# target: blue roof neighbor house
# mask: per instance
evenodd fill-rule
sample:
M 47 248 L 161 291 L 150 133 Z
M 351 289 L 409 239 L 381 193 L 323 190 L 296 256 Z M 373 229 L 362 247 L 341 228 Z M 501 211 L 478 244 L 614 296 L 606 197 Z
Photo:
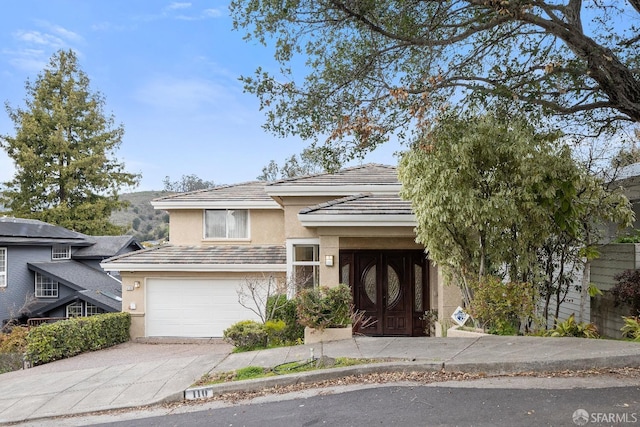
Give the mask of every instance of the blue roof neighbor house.
M 107 258 L 143 249 L 141 245 L 133 236 L 90 236 L 36 220 L 7 217 L 0 217 L 0 322 L 5 323 L 11 319 L 24 320 L 35 317 L 59 317 L 88 316 L 101 313 L 121 311 L 121 283 L 117 274 L 104 272 L 99 263 Z

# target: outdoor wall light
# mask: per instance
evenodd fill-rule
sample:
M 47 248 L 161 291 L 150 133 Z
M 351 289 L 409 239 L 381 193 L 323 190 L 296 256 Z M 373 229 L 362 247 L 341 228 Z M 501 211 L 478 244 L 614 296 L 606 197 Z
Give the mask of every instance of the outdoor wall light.
M 326 255 L 325 258 L 325 266 L 332 267 L 334 264 L 334 256 L 332 255 Z
M 138 281 L 134 281 L 134 286 L 135 288 L 139 288 L 140 286 L 140 282 Z

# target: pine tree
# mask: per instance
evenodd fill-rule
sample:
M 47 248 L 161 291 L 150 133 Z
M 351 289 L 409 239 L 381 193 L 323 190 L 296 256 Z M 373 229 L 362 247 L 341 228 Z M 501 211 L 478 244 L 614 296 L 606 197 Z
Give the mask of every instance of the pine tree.
M 110 213 L 126 206 L 126 202 L 119 200 L 118 191 L 122 186 L 136 186 L 141 176 L 124 171 L 124 163 L 119 163 L 115 157 L 115 152 L 120 146 L 124 130 L 122 125 L 114 126 L 114 117 L 103 113 L 105 99 L 99 92 L 90 92 L 90 82 L 87 76 L 79 67 L 76 55 L 72 50 L 66 51 L 60 50 L 52 56 L 48 65 L 34 82 L 27 80 L 25 87 L 27 92 L 26 108 L 13 108 L 7 103 L 6 108 L 15 128 L 15 136 L 0 135 L 0 145 L 14 162 L 16 171 L 12 180 L 4 183 L 5 188 L 0 202 L 16 217 L 37 219 L 88 234 L 116 234 L 124 231 L 109 222 Z

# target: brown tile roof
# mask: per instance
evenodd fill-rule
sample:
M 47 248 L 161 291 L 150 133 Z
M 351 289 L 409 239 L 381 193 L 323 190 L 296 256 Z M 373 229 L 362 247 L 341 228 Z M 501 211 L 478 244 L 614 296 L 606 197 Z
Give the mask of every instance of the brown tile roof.
M 333 200 L 300 210 L 300 215 L 308 216 L 315 215 L 413 215 L 410 201 L 403 200 L 397 195 L 376 195 L 364 193 Z
M 260 181 L 250 182 L 220 186 L 209 189 L 171 195 L 158 198 L 151 201 L 154 206 L 161 205 L 177 205 L 185 203 L 210 203 L 223 202 L 231 205 L 234 203 L 249 203 L 253 202 L 260 203 L 271 203 L 275 206 L 277 205 L 273 200 L 265 191 L 266 182 Z
M 224 245 L 216 246 L 184 246 L 163 245 L 144 250 L 133 252 L 105 260 L 103 264 L 116 264 L 121 266 L 142 264 L 157 265 L 258 265 L 275 265 L 279 264 L 286 265 L 286 252 L 284 246 L 228 246 Z
M 343 169 L 335 173 L 326 173 L 292 178 L 273 182 L 268 185 L 267 191 L 274 187 L 299 186 L 332 186 L 355 185 L 400 185 L 397 174 L 397 167 L 371 163 L 363 165 Z

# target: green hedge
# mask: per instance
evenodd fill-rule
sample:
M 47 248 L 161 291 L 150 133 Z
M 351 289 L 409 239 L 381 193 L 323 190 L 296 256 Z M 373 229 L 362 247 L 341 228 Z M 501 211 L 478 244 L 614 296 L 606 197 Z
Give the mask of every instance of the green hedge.
M 25 355 L 26 360 L 34 366 L 77 355 L 84 352 L 97 350 L 125 342 L 129 340 L 130 317 L 129 313 L 108 313 L 87 317 L 80 317 L 49 324 L 43 324 L 30 330 L 27 336 L 27 347 Z

